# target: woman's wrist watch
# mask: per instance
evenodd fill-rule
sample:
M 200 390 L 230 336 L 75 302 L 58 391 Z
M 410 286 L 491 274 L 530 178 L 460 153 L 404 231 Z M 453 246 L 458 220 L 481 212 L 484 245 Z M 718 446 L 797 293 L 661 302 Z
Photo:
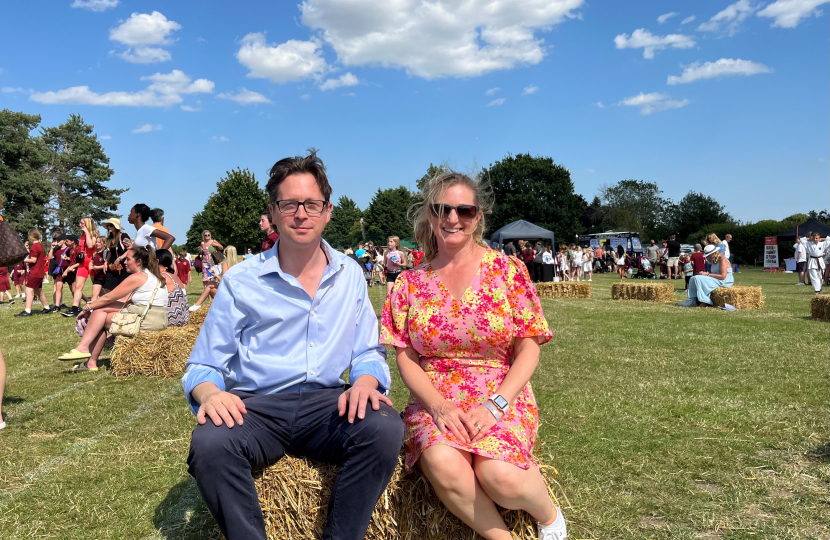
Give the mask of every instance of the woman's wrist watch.
M 489 398 L 502 413 L 506 413 L 509 407 L 509 403 L 501 394 L 495 394 Z

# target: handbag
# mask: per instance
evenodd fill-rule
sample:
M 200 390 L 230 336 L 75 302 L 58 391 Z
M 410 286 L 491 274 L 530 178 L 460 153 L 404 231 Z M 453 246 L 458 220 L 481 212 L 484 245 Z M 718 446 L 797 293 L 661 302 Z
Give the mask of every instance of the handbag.
M 4 220 L 0 217 L 0 267 L 5 267 L 14 266 L 25 260 L 28 256 L 28 252 L 19 237 L 18 233 Z
M 156 295 L 159 289 L 161 281 L 157 281 L 157 284 L 146 307 L 141 315 L 125 311 L 129 303 L 128 303 L 117 313 L 112 316 L 112 323 L 109 332 L 112 335 L 118 336 L 133 337 L 139 334 L 141 323 L 149 310 Z
M 211 257 L 212 260 L 214 265 L 221 265 L 225 260 L 225 256 L 220 252 L 218 250 L 214 250 L 214 251 L 210 253 Z

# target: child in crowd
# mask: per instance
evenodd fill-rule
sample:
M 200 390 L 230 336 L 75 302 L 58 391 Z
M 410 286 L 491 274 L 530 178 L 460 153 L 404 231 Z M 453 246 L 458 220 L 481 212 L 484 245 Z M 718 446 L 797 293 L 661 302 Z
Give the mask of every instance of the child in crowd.
M 14 267 L 13 272 L 13 280 L 15 288 L 15 298 L 25 298 L 25 289 L 26 269 L 24 264 L 20 263 Z
M 582 273 L 583 277 L 587 275 L 587 281 L 592 282 L 594 259 L 593 251 L 589 248 L 585 248 L 583 251 L 583 264 Z
M 559 252 L 557 256 L 557 261 L 561 275 L 561 279 L 564 281 L 571 281 L 569 265 L 567 254 L 567 246 L 561 243 Z
M 11 283 L 9 279 L 9 273 L 7 267 L 0 267 L 0 305 L 4 304 L 4 297 L 8 297 L 9 305 L 13 305 L 16 301 L 12 298 L 11 291 Z
M 583 255 L 582 248 L 579 246 L 572 245 L 571 248 L 573 252 L 573 256 L 572 265 L 573 269 L 572 280 L 579 282 L 582 274 L 583 260 Z
M 689 255 L 684 255 L 681 260 L 681 262 L 685 279 L 685 286 L 684 290 L 688 290 L 689 284 L 691 278 L 694 274 L 694 265 Z

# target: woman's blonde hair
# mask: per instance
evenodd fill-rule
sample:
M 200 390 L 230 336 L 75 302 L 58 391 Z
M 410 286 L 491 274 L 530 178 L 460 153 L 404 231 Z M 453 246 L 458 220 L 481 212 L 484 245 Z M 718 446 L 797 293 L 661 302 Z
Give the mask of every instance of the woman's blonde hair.
M 437 254 L 438 248 L 435 233 L 429 220 L 429 208 L 431 204 L 442 202 L 447 191 L 451 186 L 462 185 L 467 187 L 474 193 L 474 203 L 478 210 L 479 221 L 472 234 L 475 243 L 487 247 L 483 237 L 486 229 L 485 215 L 492 212 L 493 200 L 492 192 L 486 183 L 473 179 L 463 174 L 445 169 L 429 180 L 419 196 L 420 200 L 409 209 L 409 217 L 413 224 L 415 241 L 421 248 L 424 254 L 424 260 L 431 261 Z
M 41 234 L 39 230 L 37 229 L 30 229 L 28 232 L 28 240 L 32 243 L 36 242 L 40 242 L 41 238 Z
M 711 233 L 706 236 L 708 242 L 712 244 L 719 244 L 722 242 L 721 241 L 718 236 L 714 233 Z
M 80 219 L 84 224 L 87 230 L 90 234 L 94 243 L 94 240 L 100 236 L 98 229 L 91 217 L 84 217 Z
M 225 258 L 228 268 L 232 267 L 239 262 L 238 260 L 237 251 L 234 246 L 227 246 L 224 250 L 224 254 Z
M 716 250 L 710 255 L 710 259 L 712 264 L 717 264 L 719 263 L 722 256 L 722 254 L 720 250 Z
M 398 236 L 389 236 L 387 239 L 387 245 L 389 240 L 393 241 L 396 247 L 396 250 L 400 251 L 401 250 L 401 246 L 400 239 Z

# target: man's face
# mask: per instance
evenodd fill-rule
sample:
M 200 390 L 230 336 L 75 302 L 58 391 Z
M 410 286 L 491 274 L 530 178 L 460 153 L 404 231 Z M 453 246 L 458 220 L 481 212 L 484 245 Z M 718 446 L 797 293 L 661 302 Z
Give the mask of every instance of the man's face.
M 270 232 L 271 225 L 267 215 L 263 214 L 261 217 L 259 224 L 260 228 L 263 232 Z
M 331 203 L 326 203 L 321 215 L 315 216 L 310 216 L 303 206 L 299 206 L 294 214 L 280 212 L 276 204 L 270 204 L 272 220 L 280 235 L 281 241 L 291 244 L 300 245 L 319 244 L 323 231 L 331 216 Z M 309 200 L 324 200 L 323 196 L 314 177 L 308 173 L 289 175 L 280 185 L 278 191 L 278 200 L 293 200 L 301 202 Z
M 655 241 L 653 240 L 651 240 L 650 243 L 652 246 L 655 245 Z

